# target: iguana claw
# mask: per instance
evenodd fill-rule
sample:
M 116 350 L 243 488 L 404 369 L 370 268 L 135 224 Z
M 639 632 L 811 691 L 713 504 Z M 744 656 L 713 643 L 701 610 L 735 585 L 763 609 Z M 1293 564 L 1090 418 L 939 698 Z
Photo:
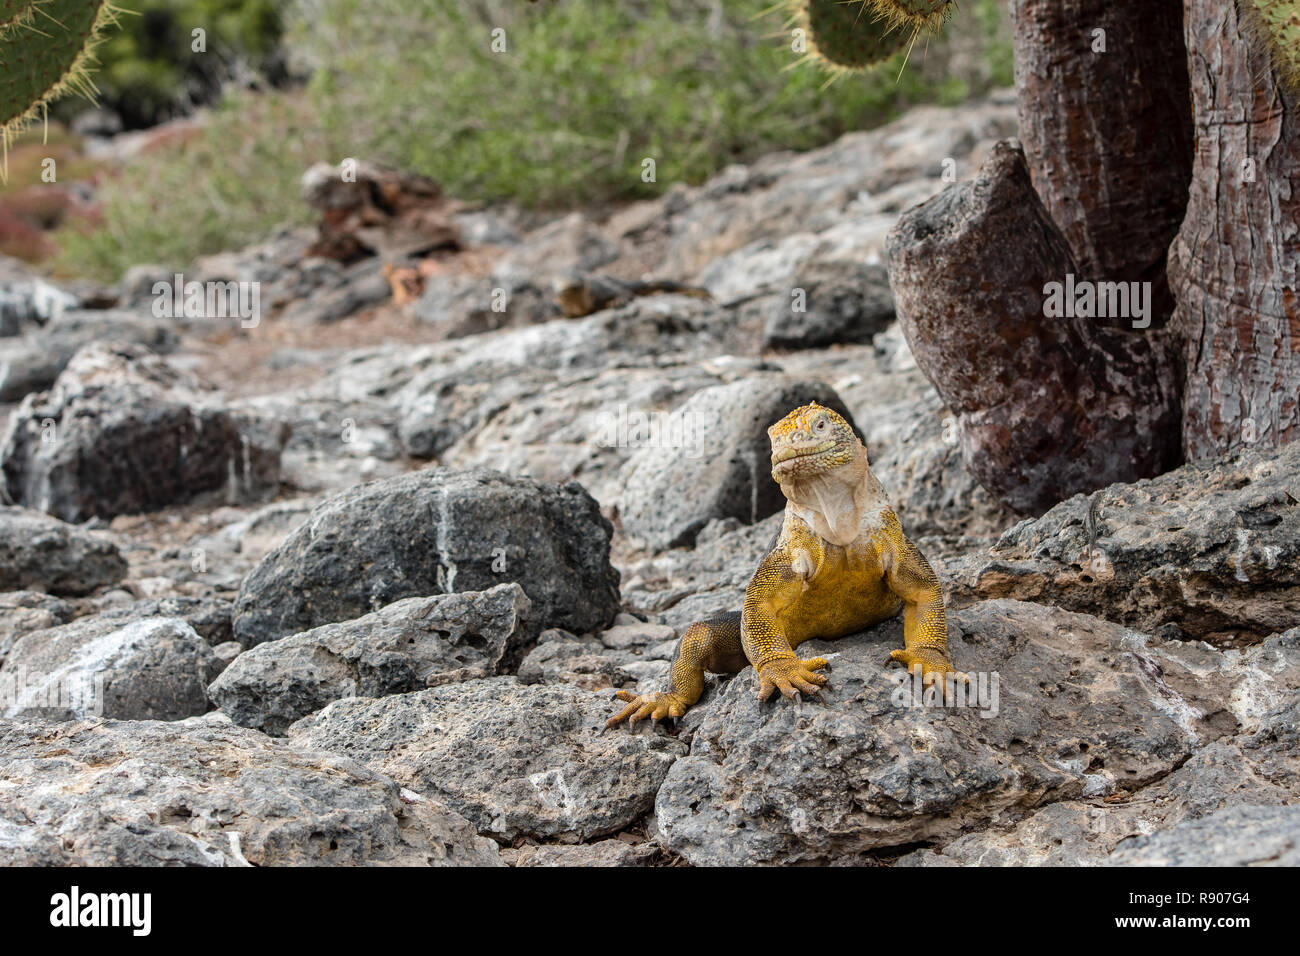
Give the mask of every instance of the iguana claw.
M 816 695 L 828 679 L 825 675 L 815 673 L 815 670 L 828 667 L 828 661 L 824 658 L 820 657 L 806 660 L 786 658 L 768 661 L 759 667 L 760 687 L 758 693 L 759 700 L 765 701 L 778 689 L 785 697 L 793 699 L 801 692 Z
M 625 690 L 616 691 L 615 699 L 628 702 L 628 706 L 606 722 L 606 728 L 612 728 L 626 719 L 632 727 L 640 720 L 648 717 L 655 721 L 669 717 L 679 717 L 683 715 L 688 705 L 670 692 L 658 692 L 641 695 L 637 695 Z
M 954 690 L 956 683 L 969 684 L 971 677 L 954 669 L 950 659 L 944 653 L 928 648 L 920 648 L 916 650 L 897 649 L 890 652 L 890 661 L 900 661 L 913 675 L 920 668 L 923 685 L 938 684 L 946 697 L 949 692 L 949 676 L 953 682 Z

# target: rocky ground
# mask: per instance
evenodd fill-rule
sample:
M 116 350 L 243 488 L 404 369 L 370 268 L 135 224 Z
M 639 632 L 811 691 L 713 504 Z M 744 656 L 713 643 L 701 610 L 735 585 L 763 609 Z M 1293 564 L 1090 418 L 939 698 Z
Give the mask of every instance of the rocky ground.
M 631 207 L 551 217 L 455 204 L 429 184 L 365 166 L 354 184 L 324 166 L 304 178 L 320 226 L 198 262 L 185 280 L 259 282 L 262 315 L 254 328 L 224 317 L 156 318 L 152 283 L 171 276 L 145 264 L 112 289 L 48 281 L 0 263 L 0 468 L 8 501 L 0 518 L 0 863 L 571 865 L 862 864 L 906 865 L 1296 863 L 1300 850 L 1300 447 L 1247 453 L 1063 502 L 1039 518 L 1017 522 L 965 473 L 947 411 L 917 370 L 896 324 L 882 260 L 885 236 L 902 211 L 945 188 L 945 168 L 969 178 L 996 141 L 1015 135 L 1014 106 L 1006 94 L 956 110 L 926 109 L 810 153 L 776 155 Z M 945 581 L 953 655 L 980 692 L 968 707 L 935 707 L 884 661 L 902 639 L 899 621 L 807 650 L 831 658 L 830 688 L 821 701 L 757 703 L 753 670 L 711 680 L 703 701 L 674 726 L 604 729 L 614 689 L 658 689 L 686 624 L 738 603 L 779 522 L 780 498 L 767 475 L 766 424 L 813 397 L 852 416 L 903 522 Z M 573 273 L 627 280 L 649 275 L 707 289 L 708 295 L 651 294 L 568 319 L 556 309 L 552 283 Z

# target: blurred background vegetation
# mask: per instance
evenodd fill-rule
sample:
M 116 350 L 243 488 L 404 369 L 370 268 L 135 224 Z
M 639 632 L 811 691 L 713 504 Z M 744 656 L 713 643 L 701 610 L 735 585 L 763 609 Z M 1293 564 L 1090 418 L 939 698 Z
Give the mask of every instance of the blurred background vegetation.
M 301 222 L 307 213 L 298 200 L 299 176 L 313 162 L 363 157 L 428 174 L 459 198 L 482 201 L 510 200 L 535 209 L 621 201 L 657 194 L 678 180 L 695 184 L 721 168 L 778 149 L 812 149 L 850 130 L 871 128 L 917 102 L 953 104 L 1012 80 L 1010 38 L 1002 0 L 967 0 L 940 38 L 918 43 L 903 70 L 901 57 L 872 73 L 844 77 L 826 87 L 826 75 L 809 64 L 794 69 L 789 30 L 770 0 L 211 0 L 120 0 L 139 15 L 122 17 L 122 30 L 101 48 L 97 79 L 104 111 L 87 115 L 85 102 L 65 101 L 56 115 L 87 131 L 147 126 L 212 105 L 169 135 L 157 135 L 122 164 L 101 163 L 89 174 L 73 156 L 59 169 L 62 184 L 72 169 L 95 180 L 92 214 L 58 216 L 50 245 L 28 259 L 51 255 L 57 272 L 115 281 L 129 265 L 148 261 L 181 268 L 197 255 L 258 241 L 279 224 Z M 13 153 L 18 171 L 0 197 L 0 246 L 4 245 L 6 209 L 40 174 L 24 176 L 23 143 Z M 191 52 L 191 30 L 206 28 L 208 53 Z M 641 181 L 644 157 L 656 159 L 657 182 Z M 506 52 L 491 51 L 491 30 L 505 29 Z M 75 150 L 75 138 L 59 132 L 62 148 Z

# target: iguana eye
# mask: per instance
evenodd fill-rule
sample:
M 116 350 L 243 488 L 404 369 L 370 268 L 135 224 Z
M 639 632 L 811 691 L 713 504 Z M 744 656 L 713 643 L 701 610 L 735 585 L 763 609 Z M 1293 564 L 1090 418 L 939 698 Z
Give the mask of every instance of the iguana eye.
M 828 422 L 825 418 L 818 420 L 814 427 L 817 432 L 825 432 L 828 426 Z

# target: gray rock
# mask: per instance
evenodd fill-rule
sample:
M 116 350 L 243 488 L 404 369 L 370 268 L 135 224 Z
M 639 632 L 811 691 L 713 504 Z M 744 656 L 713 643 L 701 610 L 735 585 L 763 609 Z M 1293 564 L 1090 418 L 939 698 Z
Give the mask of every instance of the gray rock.
M 352 865 L 501 865 L 495 844 L 476 835 L 463 818 L 434 801 L 402 789 L 396 782 L 334 755 L 295 749 L 213 715 L 174 723 L 98 720 L 52 726 L 38 721 L 0 724 L 0 864 L 31 866 L 147 866 L 170 865 L 231 866 Z
M 16 641 L 29 632 L 51 628 L 68 621 L 73 615 L 72 607 L 65 601 L 40 592 L 29 591 L 0 592 L 0 667 Z
M 479 334 L 504 328 L 534 324 L 556 318 L 558 311 L 550 297 L 535 283 L 521 278 L 494 278 L 458 274 L 429 276 L 421 294 L 411 305 L 410 310 L 417 320 L 436 326 L 449 339 Z
M 618 658 L 609 654 L 599 641 L 579 638 L 558 629 L 551 629 L 539 636 L 537 646 L 528 653 L 518 668 L 517 677 L 523 683 L 568 683 L 586 690 L 597 691 L 620 686 L 632 678 L 620 665 Z
M 50 387 L 81 347 L 97 341 L 129 342 L 142 345 L 158 353 L 173 352 L 179 341 L 175 331 L 166 321 L 142 318 L 133 312 L 76 310 L 54 317 L 44 328 L 21 337 L 0 342 L 0 402 L 18 402 L 27 395 Z
M 30 632 L 15 642 L 0 671 L 5 717 L 40 716 L 60 721 L 98 715 L 130 720 L 176 720 L 208 711 L 207 687 L 225 664 L 185 621 L 177 618 L 102 615 L 82 618 L 48 630 Z
M 242 645 L 235 641 L 229 641 L 213 646 L 213 652 L 227 667 L 231 663 L 244 652 Z
M 76 295 L 50 284 L 37 276 L 25 273 L 26 269 L 12 270 L 18 274 L 10 278 L 11 270 L 0 267 L 0 337 L 16 336 L 33 327 L 42 325 L 68 311 L 78 308 L 81 304 Z
M 504 656 L 517 656 L 528 636 L 525 620 L 531 606 L 520 585 L 511 582 L 485 591 L 405 599 L 351 621 L 329 625 L 260 645 L 239 656 L 209 688 L 209 697 L 238 724 L 281 736 L 292 722 L 344 697 L 377 697 L 405 693 L 436 685 L 494 675 Z
M 116 589 L 97 596 L 88 608 L 83 605 L 78 612 L 95 614 L 102 621 L 123 624 L 148 618 L 180 618 L 209 644 L 214 646 L 230 641 L 231 629 L 232 601 L 216 595 L 172 595 L 156 598 L 136 599 L 130 591 Z
M 190 500 L 203 493 L 223 491 L 229 500 L 257 499 L 279 490 L 279 455 L 287 435 L 282 425 L 253 414 L 227 409 L 200 392 L 142 346 L 94 344 L 78 353 L 49 392 L 29 395 L 11 417 L 0 447 L 0 468 L 11 499 L 70 521 L 143 512 Z
M 1191 463 L 1154 479 L 1113 485 L 1097 492 L 1096 543 L 1089 561 L 1089 499 L 1079 495 L 1057 505 L 1037 520 L 1026 520 L 1006 531 L 987 555 L 977 555 L 950 569 L 955 579 L 949 598 L 957 603 L 998 596 L 1037 601 L 1093 614 L 1149 632 L 1173 624 L 1184 635 L 1217 643 L 1255 640 L 1300 624 L 1300 519 L 1294 477 L 1300 470 L 1300 443 L 1276 449 L 1252 451 L 1216 460 Z
M 197 596 L 174 595 L 160 598 L 150 598 L 134 602 L 126 608 L 112 613 L 133 618 L 150 617 L 179 617 L 191 626 L 197 634 L 214 647 L 229 642 L 232 636 L 233 601 L 213 595 Z
M 400 411 L 399 435 L 404 450 L 410 456 L 423 459 L 438 458 L 462 438 L 478 429 L 488 420 L 525 396 L 530 397 L 555 381 L 554 375 L 545 371 L 514 367 L 504 368 L 494 363 L 475 362 L 471 367 L 438 368 L 413 380 L 398 396 Z
M 127 574 L 127 563 L 114 544 L 83 529 L 31 509 L 16 507 L 0 507 L 0 591 L 34 589 L 57 595 L 84 595 L 121 580 Z
M 331 324 L 387 301 L 393 292 L 378 263 L 370 258 L 347 267 L 337 268 L 337 274 L 330 286 L 316 290 L 307 298 L 287 302 L 277 317 L 278 321 L 303 325 Z
M 588 844 L 567 845 L 536 845 L 526 846 L 519 850 L 513 865 L 519 867 L 635 867 L 663 865 L 666 855 L 652 843 L 630 844 L 618 839 L 607 839 Z
M 1239 806 L 1223 810 L 1203 819 L 1186 821 L 1167 831 L 1134 839 L 1121 845 L 1106 863 L 1110 866 L 1209 867 L 1240 866 L 1300 866 L 1300 806 L 1261 807 Z
M 641 447 L 640 423 L 667 414 L 699 389 L 724 380 L 715 370 L 693 364 L 668 367 L 615 367 L 593 372 L 585 369 L 558 371 L 511 367 L 480 359 L 474 365 L 442 373 L 440 381 L 422 388 L 402 426 L 413 454 L 420 448 L 415 442 L 427 427 L 436 440 L 421 449 L 438 455 L 443 464 L 458 467 L 485 466 L 546 481 L 579 480 L 599 502 L 613 502 L 622 491 L 619 469 Z M 423 422 L 417 409 L 421 404 L 428 412 Z
M 519 837 L 585 840 L 620 831 L 647 814 L 669 765 L 686 747 L 659 729 L 637 734 L 604 732 L 603 725 L 609 714 L 608 695 L 591 693 L 566 684 L 523 685 L 513 678 L 497 677 L 373 700 L 341 700 L 291 726 L 289 736 L 295 745 L 334 751 L 357 760 L 419 792 L 442 801 L 467 817 L 481 833 L 506 841 Z
M 1231 695 L 1227 680 L 1207 672 L 1197 648 L 1161 644 L 1108 622 L 1043 606 L 995 600 L 949 614 L 950 645 L 957 665 L 984 683 L 983 707 L 916 706 L 905 671 L 885 664 L 889 650 L 903 645 L 898 618 L 855 637 L 800 646 L 801 657 L 833 655 L 827 703 L 757 702 L 754 670 L 746 669 L 710 704 L 692 738 L 690 755 L 674 763 L 657 797 L 656 815 L 661 841 L 696 865 L 853 861 L 874 850 L 920 841 L 946 842 L 1000 818 L 1016 818 L 1044 803 L 1133 789 L 1158 781 L 1188 759 L 1197 743 L 1235 728 L 1224 703 Z
M 493 278 L 499 280 L 530 281 L 539 285 L 546 285 L 554 276 L 571 272 L 591 272 L 615 259 L 620 253 L 618 244 L 590 222 L 582 213 L 576 212 L 552 221 L 528 233 L 501 258 L 493 269 Z
M 537 631 L 552 625 L 583 633 L 606 625 L 618 608 L 618 576 L 609 563 L 610 524 L 600 514 L 596 503 L 579 484 L 546 485 L 485 470 L 430 469 L 356 487 L 326 500 L 281 546 L 267 556 L 246 579 L 237 598 L 234 637 L 249 646 L 322 625 L 352 619 L 406 597 L 481 590 L 517 580 L 533 603 L 532 625 Z
M 786 295 L 777 299 L 764 331 L 764 346 L 768 348 L 812 348 L 841 343 L 868 343 L 894 320 L 894 305 L 886 269 L 883 265 L 831 260 L 809 262 L 796 272 Z M 796 300 L 795 292 L 802 292 L 802 300 Z
M 897 860 L 898 866 L 984 866 L 1101 865 L 1122 842 L 1166 830 L 1184 821 L 1198 819 L 1234 806 L 1288 806 L 1300 790 L 1300 702 L 1293 695 L 1300 682 L 1300 631 L 1272 638 L 1245 652 L 1197 654 L 1194 644 L 1177 648 L 1178 656 L 1216 684 L 1215 669 L 1223 682 L 1213 696 L 1226 705 L 1242 729 L 1240 733 L 1205 742 L 1173 773 L 1149 784 L 1105 796 L 1097 789 L 1083 800 L 1068 800 L 1042 807 L 1020 820 L 1001 819 L 988 829 L 964 835 L 938 848 L 916 851 Z M 1207 719 L 1214 704 L 1201 704 Z M 1221 711 L 1210 722 L 1224 725 Z
M 699 391 L 673 413 L 660 438 L 637 452 L 624 467 L 625 487 L 619 502 L 619 514 L 627 533 L 659 549 L 690 544 L 709 520 L 732 517 L 751 524 L 783 508 L 786 500 L 770 475 L 770 442 L 766 430 L 796 407 L 815 401 L 853 419 L 834 390 L 822 383 L 778 375 L 763 375 Z

